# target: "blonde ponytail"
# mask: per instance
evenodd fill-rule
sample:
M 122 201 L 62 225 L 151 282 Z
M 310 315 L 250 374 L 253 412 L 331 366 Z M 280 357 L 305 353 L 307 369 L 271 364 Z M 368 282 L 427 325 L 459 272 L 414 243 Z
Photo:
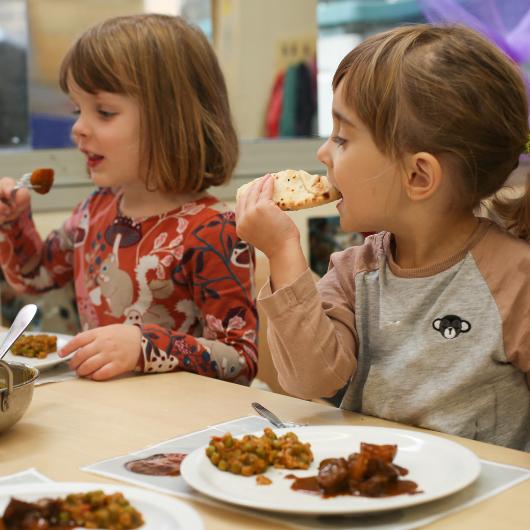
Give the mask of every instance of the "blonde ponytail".
M 527 175 L 525 192 L 520 196 L 509 198 L 499 196 L 499 193 L 492 199 L 492 207 L 495 214 L 509 231 L 517 237 L 526 240 L 530 242 L 530 171 Z

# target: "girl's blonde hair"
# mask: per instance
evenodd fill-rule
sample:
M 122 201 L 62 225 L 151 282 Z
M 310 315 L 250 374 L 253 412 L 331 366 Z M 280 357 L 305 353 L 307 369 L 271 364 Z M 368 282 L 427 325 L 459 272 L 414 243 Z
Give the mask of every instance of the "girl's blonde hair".
M 151 14 L 111 18 L 90 28 L 73 45 L 63 60 L 60 72 L 60 87 L 68 94 L 70 78 L 85 91 L 94 94 L 101 91 L 127 95 L 136 99 L 140 108 L 141 156 L 147 170 L 145 181 L 147 189 L 175 192 L 201 191 L 212 185 L 220 185 L 230 179 L 238 158 L 238 141 L 232 121 L 225 82 L 213 49 L 202 32 L 179 17 Z
M 529 131 L 526 89 L 517 66 L 495 46 L 475 31 L 461 26 L 437 26 L 421 24 L 396 28 L 370 37 L 355 48 L 341 61 L 333 80 L 334 91 L 342 81 L 346 101 L 369 129 L 378 148 L 386 155 L 400 161 L 405 154 L 425 151 L 441 158 L 451 170 L 464 208 L 474 208 L 484 198 L 496 193 L 516 167 L 527 142 Z
M 530 241 L 530 174 L 528 172 L 525 192 L 520 197 L 507 197 L 495 196 L 492 201 L 491 205 L 495 214 L 498 216 L 508 230 L 518 237 L 525 240 Z

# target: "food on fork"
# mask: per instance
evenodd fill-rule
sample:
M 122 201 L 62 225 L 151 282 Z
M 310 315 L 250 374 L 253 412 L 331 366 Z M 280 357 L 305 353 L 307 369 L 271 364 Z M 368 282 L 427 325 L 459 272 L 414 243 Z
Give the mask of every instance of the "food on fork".
M 302 170 L 296 170 L 288 169 L 272 174 L 274 181 L 273 201 L 283 210 L 296 210 L 313 207 L 332 202 L 341 198 L 340 192 L 332 186 L 327 177 L 323 176 L 310 174 Z M 240 187 L 237 191 L 236 200 L 247 190 L 254 181 Z
M 100 490 L 83 493 L 72 493 L 63 498 L 51 499 L 47 498 L 38 500 L 34 502 L 27 502 L 13 498 L 5 509 L 4 514 L 0 519 L 0 530 L 66 530 L 80 527 L 87 528 L 115 530 L 129 530 L 140 528 L 144 523 L 142 514 L 132 506 L 122 494 L 118 492 L 107 495 Z
M 276 468 L 299 469 L 307 469 L 313 460 L 313 455 L 310 448 L 310 444 L 301 442 L 292 431 L 278 437 L 270 428 L 265 428 L 263 436 L 246 435 L 240 440 L 232 437 L 231 433 L 227 433 L 223 436 L 213 436 L 205 453 L 212 463 L 222 471 L 226 471 L 247 476 L 263 473 L 272 465 Z
M 57 336 L 53 335 L 42 334 L 28 335 L 24 334 L 15 341 L 10 350 L 13 354 L 26 357 L 43 359 L 47 357 L 47 355 L 57 350 Z
M 31 173 L 30 182 L 36 192 L 40 194 L 46 194 L 51 188 L 53 184 L 54 180 L 54 170 L 50 168 L 40 168 L 35 170 Z
M 384 497 L 402 494 L 412 494 L 421 493 L 416 483 L 410 480 L 404 480 L 400 478 L 408 473 L 408 470 L 392 462 L 397 452 L 397 445 L 378 445 L 361 442 L 360 453 L 352 453 L 346 458 L 330 458 L 320 461 L 318 476 L 298 477 L 291 474 L 285 478 L 295 479 L 291 487 L 294 490 L 317 494 L 325 498 L 340 495 L 348 495 L 374 497 Z

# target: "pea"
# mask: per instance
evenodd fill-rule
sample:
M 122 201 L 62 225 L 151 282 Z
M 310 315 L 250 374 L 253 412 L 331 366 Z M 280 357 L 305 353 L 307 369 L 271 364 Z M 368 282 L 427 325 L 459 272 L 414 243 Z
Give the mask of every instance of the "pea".
M 248 465 L 244 465 L 241 470 L 241 474 L 245 476 L 250 476 L 254 474 L 254 472 L 252 466 Z
M 239 461 L 235 461 L 231 463 L 230 467 L 230 471 L 235 474 L 240 474 L 242 469 L 242 465 Z

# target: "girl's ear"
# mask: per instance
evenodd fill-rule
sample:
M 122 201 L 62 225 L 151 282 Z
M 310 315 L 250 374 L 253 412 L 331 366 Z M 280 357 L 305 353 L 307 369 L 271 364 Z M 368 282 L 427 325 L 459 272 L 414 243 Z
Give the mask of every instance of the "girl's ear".
M 422 201 L 431 198 L 439 188 L 442 182 L 443 174 L 442 168 L 437 158 L 431 154 L 426 152 L 420 152 L 409 156 L 406 162 L 405 171 L 403 177 L 403 187 L 409 198 L 414 201 Z

